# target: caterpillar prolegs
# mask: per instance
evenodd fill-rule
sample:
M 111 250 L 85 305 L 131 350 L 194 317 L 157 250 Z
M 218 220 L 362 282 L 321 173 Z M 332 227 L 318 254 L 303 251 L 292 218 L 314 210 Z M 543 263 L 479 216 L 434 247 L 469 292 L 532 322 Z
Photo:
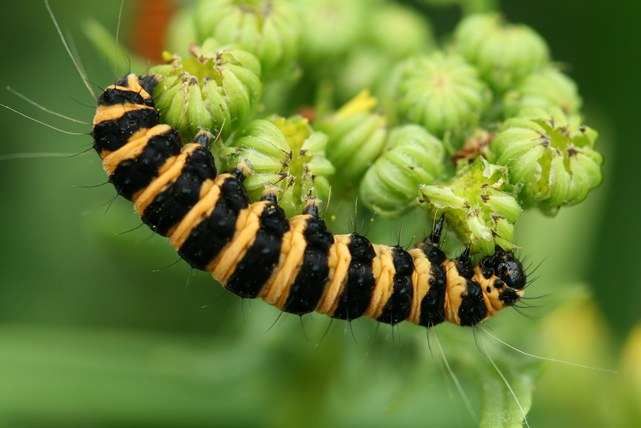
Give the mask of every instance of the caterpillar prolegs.
M 219 174 L 208 146 L 214 138 L 202 131 L 189 143 L 183 145 L 179 133 L 168 125 L 162 124 L 152 96 L 156 78 L 130 74 L 105 90 L 99 97 L 93 125 L 94 145 L 102 160 L 103 166 L 118 194 L 132 201 L 143 222 L 155 232 L 166 237 L 184 260 L 196 269 L 207 271 L 228 290 L 243 298 L 261 298 L 285 312 L 301 315 L 316 311 L 339 319 L 352 320 L 365 315 L 388 325 L 408 321 L 428 328 L 445 321 L 460 325 L 473 326 L 523 297 L 526 278 L 521 262 L 510 252 L 497 248 L 495 254 L 474 265 L 467 250 L 458 259 L 448 259 L 439 247 L 443 220 L 439 221 L 430 236 L 408 252 L 404 248 L 373 244 L 360 234 L 333 235 L 328 231 L 314 203 L 310 202 L 303 214 L 287 219 L 274 194 L 267 194 L 258 202 L 250 203 L 242 184 L 247 172 L 239 169 Z

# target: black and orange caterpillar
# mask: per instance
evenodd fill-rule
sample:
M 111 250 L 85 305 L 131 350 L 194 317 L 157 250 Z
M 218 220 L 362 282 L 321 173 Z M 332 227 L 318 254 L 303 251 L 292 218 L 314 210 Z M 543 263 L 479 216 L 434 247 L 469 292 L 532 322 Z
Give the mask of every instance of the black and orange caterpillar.
M 352 320 L 365 315 L 381 322 L 393 325 L 405 320 L 428 328 L 444 321 L 471 327 L 517 301 L 523 296 L 526 278 L 521 262 L 510 252 L 497 248 L 495 254 L 474 265 L 467 250 L 457 259 L 448 259 L 439 247 L 443 220 L 438 221 L 430 236 L 411 250 L 370 243 L 367 238 L 357 234 L 333 235 L 327 230 L 314 202 L 310 201 L 303 214 L 287 219 L 274 194 L 267 192 L 260 201 L 251 204 L 241 184 L 248 172 L 240 168 L 228 173 L 218 174 L 213 157 L 208 146 L 214 139 L 210 133 L 201 132 L 190 143 L 182 145 L 180 134 L 167 124 L 162 124 L 151 94 L 157 81 L 154 77 L 130 74 L 100 94 L 93 124 L 94 146 L 112 183 L 120 195 L 132 201 L 143 222 L 155 232 L 168 238 L 181 257 L 194 268 L 207 271 L 228 290 L 243 298 L 261 298 L 285 312 L 301 315 L 316 311 L 338 319 Z

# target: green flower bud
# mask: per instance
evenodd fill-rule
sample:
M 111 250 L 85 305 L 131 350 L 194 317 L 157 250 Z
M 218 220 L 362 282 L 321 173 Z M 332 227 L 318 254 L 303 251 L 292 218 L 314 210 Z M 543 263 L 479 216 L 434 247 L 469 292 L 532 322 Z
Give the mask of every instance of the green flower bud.
M 515 89 L 508 92 L 504 98 L 504 110 L 507 118 L 517 116 L 523 114 L 527 114 L 527 110 L 538 109 L 543 109 L 560 108 L 564 113 L 572 115 L 578 113 L 581 107 L 582 102 L 578 92 L 576 84 L 567 76 L 560 71 L 555 67 L 550 66 L 532 74 L 528 77 Z
M 392 76 L 386 95 L 388 107 L 400 120 L 419 124 L 435 135 L 441 138 L 445 136 L 460 137 L 478 124 L 483 113 L 488 106 L 491 99 L 490 91 L 481 81 L 474 69 L 458 56 L 438 53 L 429 56 L 412 58 L 398 65 Z
M 399 215 L 416 205 L 420 185 L 433 183 L 442 173 L 444 165 L 444 148 L 441 142 L 418 125 L 406 125 L 395 129 L 390 132 L 383 154 L 377 160 L 367 171 L 360 185 L 360 200 L 370 209 L 380 215 L 390 217 Z
M 295 0 L 302 17 L 301 38 L 301 56 L 306 65 L 318 65 L 323 66 L 327 65 L 328 59 L 334 59 L 343 55 L 358 41 L 364 28 L 365 19 L 370 0 Z
M 590 191 L 599 185 L 602 180 L 601 168 L 603 161 L 601 154 L 594 150 L 594 144 L 598 136 L 597 132 L 585 126 L 579 125 L 577 119 L 566 116 L 559 108 L 548 112 L 541 110 L 537 112 L 531 111 L 529 117 L 522 117 L 508 120 L 490 145 L 490 156 L 495 163 L 507 166 L 509 170 L 511 183 L 516 186 L 522 201 L 526 207 L 537 206 L 546 214 L 553 215 L 563 206 L 576 204 L 584 200 Z
M 278 117 L 253 121 L 236 137 L 225 146 L 222 155 L 224 162 L 230 169 L 244 165 L 250 169 L 251 173 L 244 183 L 246 189 L 254 200 L 259 199 L 266 189 L 276 190 L 279 202 L 289 216 L 299 214 L 311 198 L 327 201 L 330 193 L 330 185 L 327 177 L 334 173 L 334 168 L 325 156 L 327 138 L 323 133 L 315 132 L 304 118 L 296 116 L 289 119 Z
M 336 78 L 336 90 L 338 98 L 342 101 L 351 99 L 356 95 L 364 90 L 369 89 L 375 92 L 385 78 L 393 61 L 387 57 L 377 49 L 372 47 L 361 47 L 354 50 L 344 62 Z
M 385 117 L 373 111 L 377 104 L 377 100 L 364 91 L 323 122 L 319 128 L 329 136 L 327 151 L 327 156 L 337 170 L 337 174 L 345 183 L 356 185 L 365 172 L 374 162 L 382 151 L 387 133 Z
M 431 49 L 435 44 L 431 28 L 427 21 L 407 8 L 392 4 L 385 4 L 372 10 L 372 16 L 367 19 L 364 34 L 365 40 L 356 47 L 352 49 L 338 71 L 336 78 L 336 84 L 337 94 L 341 100 L 348 100 L 366 88 L 375 92 L 388 77 L 390 68 L 399 60 L 409 56 L 425 52 Z
M 294 64 L 297 57 L 300 33 L 299 25 L 300 21 L 299 17 L 288 1 L 281 0 L 201 0 L 195 7 L 193 14 L 197 35 L 200 42 L 211 36 L 225 44 L 235 44 L 245 50 L 254 54 L 260 61 L 265 76 L 271 78 L 280 72 L 289 70 Z
M 184 57 L 167 55 L 168 64 L 153 67 L 150 72 L 158 76 L 160 81 L 154 92 L 155 102 L 165 121 L 180 131 L 188 139 L 202 129 L 221 132 L 223 137 L 227 137 L 235 129 L 253 116 L 260 98 L 262 89 L 260 78 L 260 63 L 251 53 L 232 47 L 220 47 L 212 38 L 199 47 L 192 47 L 190 57 Z
M 425 18 L 415 13 L 412 9 L 395 4 L 385 4 L 372 9 L 372 16 L 367 19 L 366 44 L 376 47 L 390 57 L 397 59 L 401 59 L 411 55 L 423 53 L 436 45 L 431 27 Z
M 507 250 L 512 248 L 514 226 L 523 210 L 510 192 L 506 168 L 490 164 L 482 157 L 470 164 L 461 168 L 450 183 L 441 185 L 424 185 L 420 187 L 420 199 L 437 215 L 445 215 L 448 226 L 454 231 L 462 243 L 470 248 L 473 252 L 485 255 L 493 253 L 496 244 Z
M 463 19 L 455 31 L 455 49 L 459 52 L 471 63 L 477 67 L 483 79 L 487 81 L 495 90 L 502 92 L 513 87 L 530 74 L 547 63 L 549 59 L 548 47 L 542 37 L 532 29 L 524 25 L 513 25 L 505 23 L 499 15 L 493 14 L 476 14 Z

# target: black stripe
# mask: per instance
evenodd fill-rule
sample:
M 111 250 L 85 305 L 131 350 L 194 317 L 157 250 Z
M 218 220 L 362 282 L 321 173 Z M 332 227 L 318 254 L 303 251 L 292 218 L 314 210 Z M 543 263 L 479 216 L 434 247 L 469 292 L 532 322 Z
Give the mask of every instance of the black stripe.
M 103 150 L 114 151 L 125 145 L 133 134 L 142 129 L 150 128 L 158 124 L 160 120 L 158 110 L 147 108 L 141 108 L 136 110 L 130 111 L 124 114 L 118 119 L 101 122 L 94 126 L 92 133 L 94 140 L 94 148 L 100 154 Z
M 212 213 L 198 224 L 192 231 L 177 253 L 194 268 L 204 271 L 207 266 L 233 237 L 235 232 L 235 225 L 239 212 L 248 207 L 248 199 L 240 181 L 234 177 L 228 177 L 221 186 L 221 194 Z
M 289 223 L 283 210 L 276 204 L 270 202 L 263 210 L 260 217 L 260 227 L 256 235 L 254 242 L 243 258 L 236 267 L 226 286 L 228 290 L 243 298 L 256 298 L 271 275 L 279 260 L 283 236 L 289 229 Z
M 136 158 L 124 160 L 120 162 L 110 177 L 110 181 L 115 187 L 119 195 L 131 200 L 134 194 L 148 186 L 154 178 L 158 176 L 158 170 L 168 159 L 179 154 L 181 150 L 181 142 L 179 134 L 173 129 L 166 133 L 150 138 L 143 150 Z
M 216 169 L 214 165 L 212 154 L 205 147 L 197 147 L 188 155 L 180 174 L 175 181 L 155 197 L 145 210 L 142 216 L 142 221 L 154 231 L 165 236 L 172 226 L 176 225 L 200 199 L 200 192 L 203 181 L 216 178 Z
M 393 261 L 395 269 L 395 273 L 393 281 L 393 292 L 390 298 L 386 303 L 381 314 L 376 321 L 394 325 L 408 318 L 411 310 L 413 293 L 412 281 L 413 265 L 413 260 L 410 254 L 400 247 L 394 247 L 393 252 Z
M 158 79 L 153 75 L 139 75 L 137 77 L 139 85 L 148 93 L 152 95 L 153 91 L 158 83 Z M 128 74 L 116 81 L 115 85 L 118 86 L 125 87 L 129 88 L 128 79 Z
M 441 264 L 432 263 L 429 281 L 429 289 L 427 293 L 421 301 L 419 325 L 431 327 L 441 323 L 445 320 L 445 305 L 446 277 L 445 270 Z
M 151 75 L 142 75 L 138 77 L 139 83 L 148 94 L 153 97 L 153 93 L 155 88 L 158 83 L 158 79 L 155 76 Z M 151 98 L 147 100 L 153 102 Z
M 328 253 L 334 241 L 333 235 L 327 229 L 323 220 L 313 215 L 308 220 L 304 234 L 306 245 L 302 266 L 290 290 L 288 298 L 283 311 L 300 315 L 314 311 L 322 295 L 329 276 Z
M 141 94 L 132 90 L 119 89 L 115 88 L 108 88 L 98 97 L 98 105 L 103 106 L 110 106 L 128 103 L 135 104 L 141 104 L 151 106 L 153 106 L 153 100 L 150 98 L 145 99 Z
M 367 238 L 357 234 L 352 234 L 348 248 L 351 255 L 351 261 L 348 270 L 348 278 L 344 288 L 343 292 L 339 298 L 339 303 L 332 317 L 340 319 L 352 320 L 362 316 L 367 309 L 370 303 L 375 281 L 372 269 L 372 262 L 375 256 L 375 252 L 372 245 Z
M 475 280 L 467 280 L 467 289 L 462 299 L 458 312 L 461 326 L 473 326 L 477 324 L 486 317 L 487 311 L 484 300 L 481 286 Z

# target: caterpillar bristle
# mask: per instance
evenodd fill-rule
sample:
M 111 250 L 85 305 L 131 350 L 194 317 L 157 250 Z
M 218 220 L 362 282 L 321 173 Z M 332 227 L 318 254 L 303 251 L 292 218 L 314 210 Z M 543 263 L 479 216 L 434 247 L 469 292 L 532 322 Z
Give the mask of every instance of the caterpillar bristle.
M 84 85 L 93 99 L 96 99 L 96 95 L 90 84 L 89 80 L 83 68 L 76 57 L 73 54 L 68 42 L 63 33 L 56 17 L 49 3 L 49 0 L 44 0 L 45 7 L 47 11 L 59 37 L 65 49 Z

